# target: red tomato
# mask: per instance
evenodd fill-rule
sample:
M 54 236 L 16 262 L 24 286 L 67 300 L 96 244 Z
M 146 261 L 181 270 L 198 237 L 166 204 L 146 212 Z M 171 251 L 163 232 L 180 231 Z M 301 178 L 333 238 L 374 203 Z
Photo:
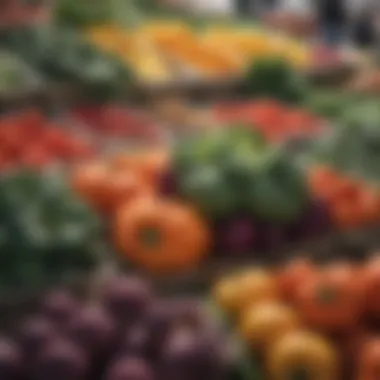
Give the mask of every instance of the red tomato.
M 6 150 L 2 148 L 0 151 L 0 170 L 2 171 L 8 169 L 12 164 L 13 160 L 12 158 Z
M 18 125 L 24 136 L 32 136 L 36 138 L 40 133 L 43 129 L 46 122 L 46 118 L 42 113 L 37 110 L 33 110 L 26 111 L 19 115 L 15 116 L 14 122 Z
M 110 130 L 113 130 L 115 126 L 124 126 L 128 124 L 128 123 L 132 124 L 135 120 L 131 120 L 130 116 L 123 108 L 115 106 L 110 106 L 102 108 L 101 117 L 101 121 L 102 129 L 106 132 Z
M 74 117 L 79 119 L 85 126 L 99 129 L 101 126 L 101 109 L 100 107 L 90 106 L 82 106 L 74 109 L 72 113 L 73 113 Z
M 69 143 L 67 136 L 67 132 L 64 131 L 57 128 L 52 128 L 46 130 L 43 135 L 42 140 L 48 150 L 50 150 L 55 156 L 60 157 L 65 157 L 67 153 Z
M 72 138 L 68 140 L 68 145 L 67 158 L 70 159 L 76 160 L 77 159 L 85 159 L 90 158 L 94 156 L 94 150 L 90 145 L 83 141 L 75 138 Z
M 280 125 L 283 121 L 284 109 L 276 103 L 270 102 L 262 102 L 257 104 L 253 105 L 250 112 L 250 119 L 252 123 L 262 127 L 264 131 L 268 129 L 272 129 L 276 126 Z
M 50 154 L 43 145 L 39 145 L 37 144 L 29 147 L 23 154 L 20 160 L 22 165 L 29 167 L 37 168 L 41 168 L 45 166 L 50 163 L 51 163 L 52 159 L 52 158 Z
M 250 103 L 250 109 L 253 110 L 264 110 L 268 112 L 274 112 L 272 113 L 282 112 L 284 109 L 283 105 L 277 101 L 272 99 L 259 99 Z
M 24 136 L 20 132 L 16 125 L 12 125 L 6 126 L 1 126 L 0 137 L 0 143 L 4 150 L 6 149 L 16 155 L 23 149 L 25 141 Z
M 284 123 L 289 126 L 292 132 L 302 134 L 307 134 L 315 130 L 318 121 L 314 117 L 303 111 L 295 110 L 287 113 L 285 117 Z

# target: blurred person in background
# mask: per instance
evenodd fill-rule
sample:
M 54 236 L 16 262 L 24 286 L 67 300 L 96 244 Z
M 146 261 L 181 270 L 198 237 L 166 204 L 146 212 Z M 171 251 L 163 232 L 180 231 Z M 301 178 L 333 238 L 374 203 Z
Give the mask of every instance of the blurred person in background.
M 316 19 L 319 32 L 324 43 L 331 45 L 339 45 L 345 40 L 348 35 L 349 5 L 347 0 L 313 0 L 316 4 Z
M 375 4 L 377 0 L 351 0 L 351 16 L 352 22 L 351 35 L 353 43 L 357 46 L 364 48 L 368 48 L 373 47 L 376 43 L 379 30 L 378 29 L 379 6 Z

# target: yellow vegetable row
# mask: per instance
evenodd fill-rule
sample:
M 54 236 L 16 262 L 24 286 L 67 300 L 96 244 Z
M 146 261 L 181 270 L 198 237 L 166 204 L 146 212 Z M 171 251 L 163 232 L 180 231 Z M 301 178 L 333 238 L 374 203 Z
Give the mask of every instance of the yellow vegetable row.
M 310 54 L 309 49 L 300 43 L 290 39 L 252 28 L 246 28 L 220 27 L 212 26 L 197 33 L 186 25 L 179 22 L 167 21 L 146 24 L 132 30 L 127 30 L 107 25 L 100 27 L 96 27 L 88 31 L 88 37 L 95 44 L 101 48 L 118 56 L 133 68 L 135 72 L 142 80 L 151 81 L 167 81 L 171 79 L 180 78 L 187 73 L 194 74 L 199 77 L 219 77 L 239 75 L 253 59 L 257 58 L 280 55 L 298 67 L 303 67 L 307 66 Z

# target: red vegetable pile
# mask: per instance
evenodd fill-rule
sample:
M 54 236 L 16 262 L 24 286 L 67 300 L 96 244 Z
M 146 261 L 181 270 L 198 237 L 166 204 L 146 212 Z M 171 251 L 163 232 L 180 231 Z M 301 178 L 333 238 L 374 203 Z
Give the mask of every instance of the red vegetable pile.
M 279 102 L 274 100 L 267 100 L 263 99 L 259 100 L 230 103 L 225 103 L 219 104 L 214 107 L 214 113 L 216 117 L 220 122 L 229 124 L 236 123 L 243 123 L 259 129 L 270 142 L 281 142 L 292 137 L 307 136 L 312 136 L 320 132 L 324 122 L 319 117 L 315 116 L 304 110 L 295 108 L 290 108 Z
M 20 166 L 27 167 L 40 168 L 56 162 L 64 162 L 80 160 L 90 157 L 94 154 L 94 148 L 89 142 L 49 120 L 40 112 L 32 110 L 15 115 L 11 115 L 0 119 L 0 170 L 4 170 Z
M 110 137 L 123 137 L 143 139 L 145 141 L 156 141 L 160 135 L 160 131 L 156 125 L 142 115 L 124 106 L 110 105 L 105 105 L 101 107 L 88 105 L 75 108 L 72 112 L 75 118 L 82 122 L 84 126 L 97 134 Z

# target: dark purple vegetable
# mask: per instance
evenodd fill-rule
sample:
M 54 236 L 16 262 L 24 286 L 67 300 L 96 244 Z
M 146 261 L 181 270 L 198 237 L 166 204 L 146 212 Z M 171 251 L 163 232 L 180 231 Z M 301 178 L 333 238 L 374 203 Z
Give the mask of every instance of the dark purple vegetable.
M 201 327 L 205 322 L 207 317 L 204 309 L 202 304 L 199 300 L 191 298 L 186 299 L 180 298 L 168 301 L 168 305 L 172 310 L 172 317 L 173 323 L 177 326 L 185 326 L 191 328 L 197 329 Z
M 236 254 L 248 252 L 252 251 L 254 247 L 257 236 L 257 230 L 255 226 L 254 221 L 249 218 L 241 217 L 239 218 L 234 218 L 225 223 L 219 230 L 217 234 L 218 244 L 223 251 L 230 253 Z
M 222 362 L 223 358 L 219 350 L 218 345 L 208 339 L 204 339 L 201 334 L 194 333 L 191 329 L 182 328 L 174 330 L 163 349 L 162 354 L 161 368 L 162 374 L 162 378 L 169 380 L 174 380 L 178 379 L 187 380 L 215 380 L 223 378 L 225 364 Z
M 172 196 L 178 194 L 178 185 L 175 173 L 174 173 L 170 171 L 166 171 L 162 176 L 159 182 L 159 193 L 165 196 Z
M 48 344 L 39 356 L 35 369 L 33 380 L 84 380 L 86 375 L 88 362 L 85 354 L 79 347 L 69 340 L 58 339 Z
M 104 302 L 106 307 L 113 316 L 124 323 L 131 323 L 145 317 L 146 311 L 152 299 L 152 294 L 150 286 L 142 279 L 135 277 L 117 277 L 106 286 L 104 296 Z
M 18 346 L 17 346 L 15 342 L 6 338 L 0 338 L 0 380 L 13 380 L 17 378 L 21 373 L 23 369 L 22 366 L 22 356 Z
M 127 330 L 124 338 L 121 344 L 119 352 L 121 356 L 137 357 L 144 358 L 149 358 L 150 354 L 151 344 L 151 336 L 150 329 L 143 324 L 138 324 L 133 326 Z
M 50 320 L 43 316 L 35 316 L 27 319 L 23 321 L 19 327 L 18 333 L 18 337 L 20 344 L 21 348 L 25 354 L 29 357 L 33 357 L 39 353 L 49 342 L 57 337 L 57 331 L 54 325 Z
M 154 375 L 152 369 L 147 362 L 142 359 L 125 357 L 116 361 L 108 370 L 106 374 L 105 380 L 154 380 Z
M 257 249 L 263 252 L 272 252 L 277 250 L 281 250 L 283 248 L 287 245 L 289 241 L 288 239 L 286 227 L 282 225 L 272 225 L 268 224 L 266 225 L 261 225 L 258 231 L 260 237 L 257 242 Z
M 54 322 L 60 325 L 64 325 L 68 323 L 70 319 L 78 308 L 78 303 L 76 299 L 68 292 L 64 290 L 54 290 L 46 296 L 43 302 L 42 307 L 43 312 Z
M 79 311 L 72 319 L 68 326 L 68 333 L 71 339 L 88 351 L 95 353 L 104 352 L 109 350 L 115 338 L 116 328 L 113 319 L 102 307 L 96 306 L 86 306 Z
M 299 221 L 295 224 L 291 230 L 292 239 L 296 241 L 299 240 L 317 237 L 331 230 L 332 226 L 331 218 L 329 214 L 327 206 L 320 202 L 315 201 L 311 203 Z

